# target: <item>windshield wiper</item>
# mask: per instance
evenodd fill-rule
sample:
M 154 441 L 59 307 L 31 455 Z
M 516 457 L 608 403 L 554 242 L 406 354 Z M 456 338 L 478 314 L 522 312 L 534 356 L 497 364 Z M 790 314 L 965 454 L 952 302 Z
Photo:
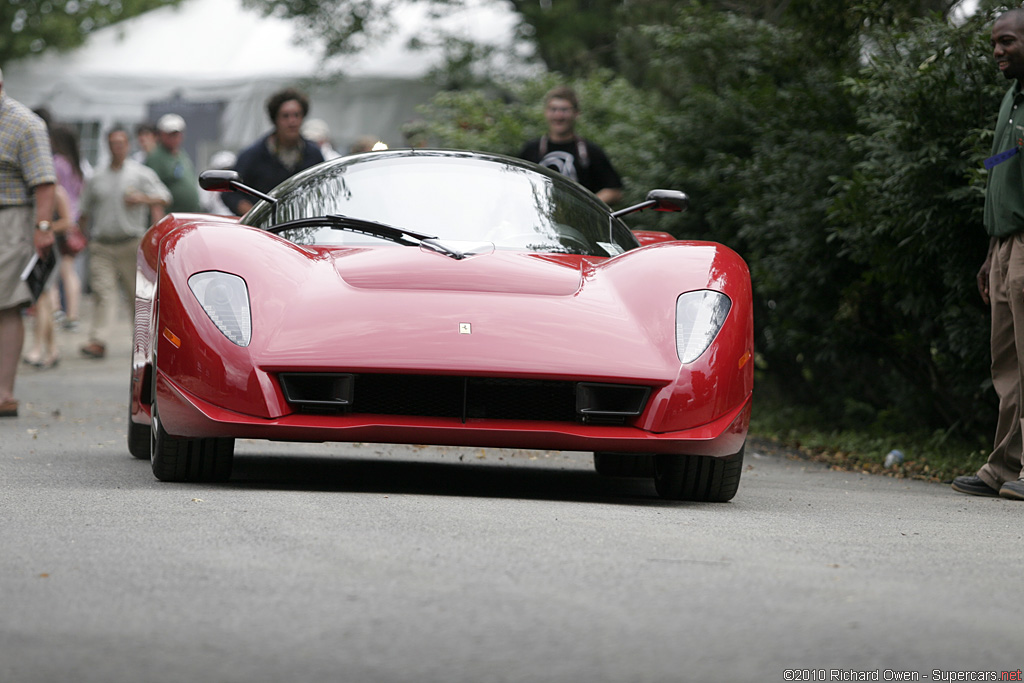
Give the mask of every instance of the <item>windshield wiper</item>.
M 299 219 L 272 226 L 266 230 L 276 234 L 284 230 L 307 227 L 326 227 L 377 237 L 407 246 L 423 246 L 458 260 L 464 259 L 466 254 L 440 242 L 436 236 L 362 219 L 336 214 L 325 216 Z
M 362 219 L 335 214 L 324 216 L 298 219 L 271 226 L 266 230 L 275 233 L 290 229 L 309 227 L 328 227 L 381 238 L 390 241 L 407 246 L 418 246 L 425 243 L 429 240 L 437 240 L 436 236 Z
M 466 253 L 455 249 L 443 243 L 436 238 L 429 238 L 421 241 L 421 245 L 434 251 L 451 257 L 457 260 L 461 260 L 467 257 Z

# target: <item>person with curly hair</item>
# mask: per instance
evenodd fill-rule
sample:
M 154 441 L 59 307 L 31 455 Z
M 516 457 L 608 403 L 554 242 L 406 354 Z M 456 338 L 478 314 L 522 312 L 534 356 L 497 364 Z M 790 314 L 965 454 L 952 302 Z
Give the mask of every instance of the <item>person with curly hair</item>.
M 302 125 L 310 109 L 309 99 L 305 94 L 295 88 L 286 88 L 273 94 L 267 101 L 267 113 L 273 125 L 273 129 L 239 154 L 234 170 L 240 174 L 241 182 L 262 192 L 267 192 L 296 173 L 325 160 L 318 145 L 302 136 Z M 224 195 L 224 203 L 239 216 L 245 214 L 252 206 L 251 199 L 239 193 L 229 193 Z

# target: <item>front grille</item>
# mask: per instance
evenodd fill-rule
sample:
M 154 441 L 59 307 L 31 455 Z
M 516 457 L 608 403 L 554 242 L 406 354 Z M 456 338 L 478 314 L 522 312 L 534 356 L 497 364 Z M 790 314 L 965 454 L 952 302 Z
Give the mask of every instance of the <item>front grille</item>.
M 649 387 L 528 379 L 390 374 L 307 373 L 282 373 L 279 378 L 286 400 L 297 409 L 308 412 L 343 412 L 347 413 L 456 418 L 461 420 L 478 419 L 557 421 L 598 421 L 620 425 L 642 411 L 650 391 Z M 630 400 L 622 400 L 624 395 L 631 396 Z
M 356 376 L 352 413 L 361 413 L 477 419 L 541 420 L 570 421 L 576 420 L 574 382 L 468 377 L 360 374 Z

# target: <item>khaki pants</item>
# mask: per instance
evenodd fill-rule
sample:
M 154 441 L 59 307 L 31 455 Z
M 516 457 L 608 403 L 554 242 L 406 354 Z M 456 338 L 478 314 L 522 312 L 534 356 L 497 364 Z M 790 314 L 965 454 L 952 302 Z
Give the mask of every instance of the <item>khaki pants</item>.
M 33 238 L 34 222 L 34 210 L 32 206 L 10 207 L 0 209 L 0 310 L 31 304 L 32 298 L 29 289 L 20 278 L 20 274 L 29 261 L 34 250 Z
M 1017 480 L 1021 474 L 1024 439 L 1021 420 L 1022 390 L 1024 383 L 1024 234 L 1019 233 L 999 241 L 992 256 L 989 288 L 991 304 L 991 370 L 994 388 L 999 398 L 999 411 L 993 450 L 986 464 L 979 470 L 978 475 L 986 484 L 998 490 L 1004 482 Z
M 91 341 L 106 345 L 110 339 L 114 316 L 123 290 L 130 310 L 134 315 L 136 275 L 136 262 L 139 239 L 131 239 L 117 243 L 102 243 L 94 240 L 89 243 L 90 284 L 94 301 L 94 312 L 89 334 Z

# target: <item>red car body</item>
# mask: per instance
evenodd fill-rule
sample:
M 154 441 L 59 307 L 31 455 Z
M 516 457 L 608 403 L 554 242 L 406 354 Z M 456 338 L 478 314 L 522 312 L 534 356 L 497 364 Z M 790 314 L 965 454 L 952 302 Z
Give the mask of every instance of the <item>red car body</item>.
M 460 259 L 433 248 L 376 241 L 351 244 L 298 243 L 241 219 L 177 213 L 151 227 L 139 249 L 129 440 L 134 455 L 154 458 L 154 470 L 161 479 L 225 479 L 230 471 L 230 439 L 376 442 L 593 451 L 604 455 L 610 474 L 629 474 L 630 463 L 649 463 L 657 483 L 671 468 L 676 485 L 658 485 L 666 498 L 731 499 L 736 485 L 702 485 L 706 493 L 692 493 L 691 480 L 712 477 L 728 462 L 737 482 L 750 415 L 753 380 L 753 333 L 750 276 L 738 254 L 716 243 L 674 241 L 668 234 L 644 233 L 645 246 L 616 247 L 610 255 L 496 247 L 483 241 Z M 189 285 L 196 273 L 228 273 L 245 281 L 252 338 L 244 347 L 227 337 Z M 705 350 L 692 362 L 681 363 L 677 338 L 677 302 L 683 293 L 707 291 L 725 294 L 732 306 Z M 524 162 L 466 153 L 435 153 L 440 164 L 492 164 L 532 175 L 529 181 L 586 197 L 573 183 Z M 153 424 L 154 404 L 159 408 L 159 435 L 166 442 L 222 453 L 197 469 L 183 454 L 172 468 L 160 467 Z M 307 192 L 324 170 L 317 166 L 272 195 Z M 391 164 L 414 163 L 417 152 L 386 153 Z

